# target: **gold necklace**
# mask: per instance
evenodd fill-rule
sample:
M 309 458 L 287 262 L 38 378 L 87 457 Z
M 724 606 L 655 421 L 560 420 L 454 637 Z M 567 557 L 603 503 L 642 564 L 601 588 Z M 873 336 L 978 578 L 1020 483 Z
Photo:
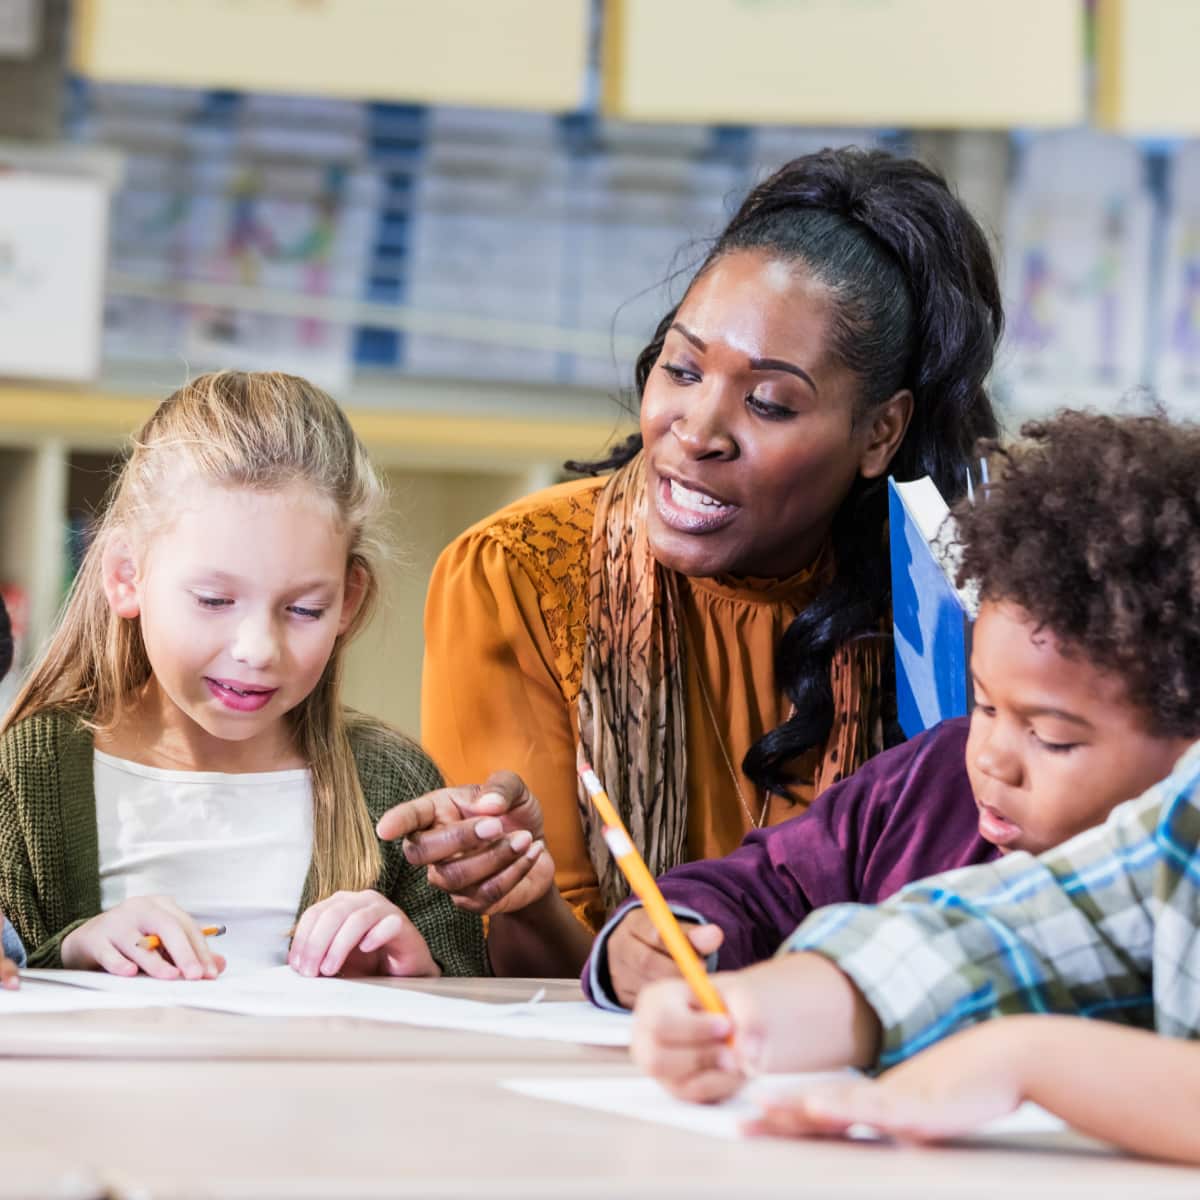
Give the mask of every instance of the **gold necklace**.
M 703 673 L 702 664 L 697 660 L 695 666 L 701 693 L 712 728 L 737 796 L 748 821 L 753 829 L 762 829 L 768 812 L 771 795 L 769 791 L 765 793 L 758 819 L 754 818 L 747 803 L 715 715 L 714 709 Z

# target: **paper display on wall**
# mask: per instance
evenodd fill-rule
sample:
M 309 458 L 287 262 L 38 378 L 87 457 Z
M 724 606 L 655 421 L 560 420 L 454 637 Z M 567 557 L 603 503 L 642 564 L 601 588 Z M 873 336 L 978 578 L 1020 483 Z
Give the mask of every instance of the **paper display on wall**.
M 94 377 L 99 369 L 103 299 L 102 287 L 107 248 L 108 188 L 99 180 L 73 176 L 54 177 L 15 172 L 0 175 L 0 375 L 81 381 Z
M 33 57 L 38 49 L 41 37 L 42 21 L 42 0 L 0 0 L 0 58 L 28 59 Z
M 1125 394 L 1143 380 L 1147 347 L 1153 207 L 1138 147 L 1121 139 L 1086 131 L 1036 137 L 1023 151 L 1020 173 L 1009 202 L 1004 269 L 1007 319 L 1004 341 L 997 359 L 997 376 L 1008 405 L 1017 416 L 1043 415 L 1064 405 L 1116 408 Z

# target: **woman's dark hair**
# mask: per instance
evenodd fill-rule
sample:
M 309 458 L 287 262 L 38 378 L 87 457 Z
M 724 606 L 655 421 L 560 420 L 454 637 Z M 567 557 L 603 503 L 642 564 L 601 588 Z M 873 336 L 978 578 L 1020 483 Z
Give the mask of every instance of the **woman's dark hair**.
M 914 397 L 912 420 L 889 468 L 901 480 L 930 475 L 949 502 L 965 489 L 967 462 L 977 439 L 996 435 L 996 422 L 984 384 L 1003 325 L 1003 310 L 993 261 L 984 233 L 941 176 L 919 162 L 876 151 L 833 149 L 795 159 L 751 191 L 700 267 L 696 279 L 726 254 L 761 249 L 798 263 L 829 290 L 834 308 L 832 356 L 855 372 L 861 383 L 857 420 L 905 387 Z M 886 479 L 859 479 L 837 512 L 832 531 L 837 573 L 830 587 L 793 620 L 776 651 L 776 676 L 797 710 L 790 719 L 761 738 L 747 754 L 742 768 L 761 788 L 786 795 L 795 777 L 789 766 L 803 752 L 826 741 L 834 718 L 830 670 L 834 650 L 852 639 L 882 634 L 890 612 Z M 636 362 L 635 380 L 639 402 L 679 306 L 666 314 Z M 636 435 L 590 468 L 597 471 L 622 465 L 638 453 L 642 440 Z M 890 680 L 891 655 L 884 664 Z
M 6 675 L 12 664 L 14 651 L 14 644 L 10 619 L 2 596 L 0 596 L 0 681 Z
M 993 482 L 973 505 L 961 503 L 955 511 L 958 541 L 962 549 L 960 581 L 976 581 L 983 599 L 1012 602 L 1057 640 L 1063 654 L 1081 656 L 1097 669 L 1122 680 L 1130 702 L 1144 711 L 1149 730 L 1160 736 L 1197 737 L 1200 726 L 1200 425 L 1174 424 L 1162 417 L 1110 417 L 1066 410 L 1050 421 L 1028 423 L 1021 429 L 1022 440 L 1005 449 L 989 445 Z

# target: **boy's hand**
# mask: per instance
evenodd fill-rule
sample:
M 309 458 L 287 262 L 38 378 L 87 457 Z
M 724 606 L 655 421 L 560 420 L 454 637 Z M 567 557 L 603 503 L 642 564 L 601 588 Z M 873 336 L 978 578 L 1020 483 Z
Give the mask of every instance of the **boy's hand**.
M 161 980 L 214 979 L 225 967 L 225 959 L 213 952 L 196 922 L 168 896 L 132 897 L 74 930 L 62 941 L 61 954 L 64 967 L 71 969 L 100 970 L 116 975 L 130 977 L 140 972 Z M 137 941 L 154 933 L 161 941 L 161 949 L 151 950 L 138 946 Z
M 633 1008 L 639 994 L 648 984 L 662 980 L 679 978 L 679 971 L 644 909 L 632 907 L 611 932 L 606 940 L 606 952 L 609 975 L 615 997 L 625 1008 Z M 683 927 L 692 945 L 702 959 L 719 949 L 725 936 L 718 926 L 709 924 L 699 925 L 684 923 Z
M 927 1142 L 957 1136 L 1013 1111 L 1022 1103 L 1021 1064 L 1023 1060 L 1019 1019 L 1007 1018 L 988 1022 L 951 1037 L 887 1072 L 880 1079 L 847 1082 L 792 1098 L 779 1098 L 766 1106 L 760 1119 L 747 1125 L 747 1133 L 790 1137 L 844 1134 L 851 1125 L 864 1124 L 902 1141 Z
M 486 916 L 517 911 L 544 896 L 553 885 L 555 867 L 543 841 L 543 818 L 539 803 L 521 779 L 510 771 L 494 772 L 483 785 L 444 788 L 396 806 L 380 817 L 376 832 L 384 840 L 404 839 L 404 853 L 410 864 L 428 866 L 428 882 L 448 893 L 457 907 Z
M 830 961 L 815 953 L 786 954 L 746 969 L 711 977 L 725 1004 L 729 1018 L 704 1013 L 684 981 L 652 983 L 639 996 L 635 1010 L 632 1054 L 638 1065 L 681 1099 L 705 1102 L 721 1100 L 737 1091 L 748 1074 L 811 1071 L 866 1065 L 876 1060 L 881 1032 L 878 1018 L 850 979 Z M 725 1041 L 732 1032 L 732 1046 Z
M 761 1034 L 754 994 L 739 984 L 737 974 L 713 977 L 730 1016 L 704 1012 L 690 987 L 681 979 L 654 983 L 645 988 L 637 999 L 631 1053 L 636 1064 L 678 1098 L 706 1104 L 726 1099 L 740 1089 L 747 1077 L 759 1069 Z
M 300 974 L 311 977 L 342 975 L 439 976 L 441 972 L 420 932 L 399 908 L 379 892 L 366 890 L 354 892 L 339 892 L 307 909 L 298 922 L 289 954 L 288 964 Z

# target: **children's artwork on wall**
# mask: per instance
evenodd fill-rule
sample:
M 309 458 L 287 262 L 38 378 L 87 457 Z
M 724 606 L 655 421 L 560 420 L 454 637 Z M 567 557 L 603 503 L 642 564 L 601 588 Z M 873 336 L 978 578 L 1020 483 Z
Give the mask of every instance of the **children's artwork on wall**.
M 357 299 L 365 267 L 374 210 L 375 181 L 369 171 L 351 171 L 338 164 L 319 166 L 241 161 L 223 172 L 218 186 L 204 204 L 195 206 L 191 278 L 258 292 L 276 303 L 277 311 L 255 311 L 253 307 L 194 306 L 185 347 L 188 360 L 206 365 L 261 369 L 279 363 L 333 390 L 347 387 L 351 377 L 353 344 L 352 323 L 344 320 L 322 320 L 314 304 Z
M 1046 412 L 1068 403 L 1113 406 L 1125 391 L 1143 381 L 1146 366 L 1151 255 L 1154 206 L 1138 147 L 1120 139 L 1085 131 L 1040 136 L 1027 144 L 1009 204 L 1003 268 L 1008 325 L 997 368 L 1000 395 L 1014 415 Z
M 105 311 L 105 353 L 112 361 L 184 362 L 191 371 L 224 366 L 246 369 L 284 365 L 334 390 L 347 386 L 353 370 L 354 318 L 323 319 L 316 306 L 361 298 L 377 216 L 378 177 L 367 160 L 365 105 L 294 97 L 237 97 L 226 93 L 114 86 L 81 86 L 71 127 L 77 139 L 119 146 L 125 155 L 125 181 L 114 202 L 109 285 Z M 210 289 L 230 289 L 219 298 Z
M 568 115 L 138 86 L 78 80 L 73 87 L 70 131 L 78 141 L 117 147 L 126 158 L 125 180 L 115 202 L 104 347 L 108 360 L 185 368 L 287 366 L 338 392 L 357 369 L 457 378 L 583 386 L 614 393 L 633 387 L 633 361 L 745 191 L 790 157 L 828 146 L 887 144 L 903 153 L 902 135 L 859 129 L 742 128 L 628 123 L 581 112 Z
M 1155 353 L 1155 391 L 1167 411 L 1182 418 L 1196 419 L 1200 414 L 1200 142 L 1189 142 L 1178 147 L 1171 160 L 1165 247 Z
M 425 319 L 406 333 L 405 366 L 416 374 L 502 380 L 555 380 L 560 356 L 551 341 L 562 311 L 563 261 L 567 161 L 558 121 L 550 114 L 437 109 L 427 114 L 418 170 L 413 177 L 407 205 L 400 203 L 406 215 L 406 271 L 402 302 Z M 505 327 L 515 323 L 550 331 L 551 339 L 546 345 L 518 344 Z

